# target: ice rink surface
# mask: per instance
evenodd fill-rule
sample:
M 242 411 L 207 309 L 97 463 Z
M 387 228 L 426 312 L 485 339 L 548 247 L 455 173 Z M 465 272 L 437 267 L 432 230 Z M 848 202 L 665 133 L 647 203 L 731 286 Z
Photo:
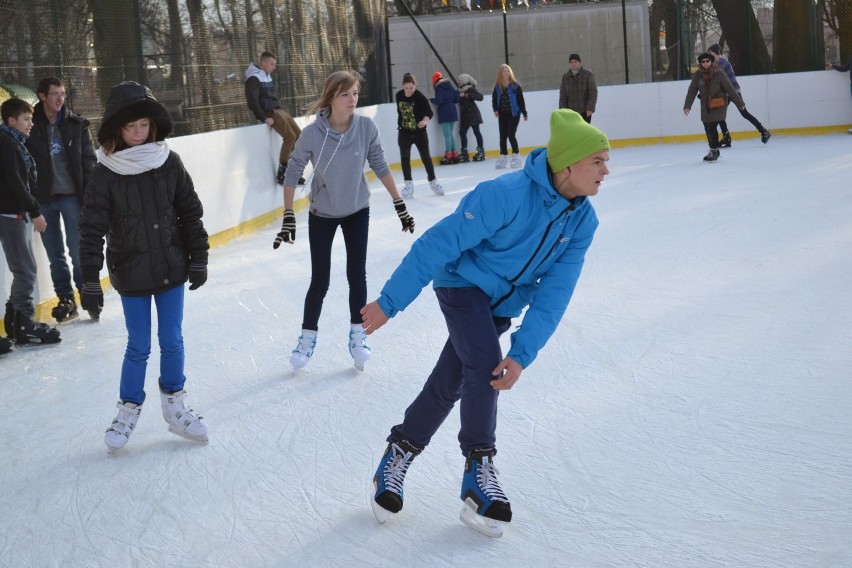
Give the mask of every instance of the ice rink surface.
M 108 459 L 102 437 L 114 414 L 126 336 L 119 298 L 109 291 L 100 324 L 83 316 L 62 326 L 59 346 L 19 349 L 0 360 L 0 567 L 368 567 L 379 566 L 750 567 L 823 567 L 852 565 L 852 135 L 735 140 L 715 165 L 701 162 L 707 146 L 697 143 L 612 150 L 609 177 L 593 201 L 601 222 L 572 303 L 558 331 L 513 390 L 500 394 L 497 467 L 515 516 L 503 539 L 489 539 L 463 526 L 458 518 L 463 460 L 456 439 L 459 418 L 456 410 L 408 472 L 403 511 L 380 527 L 369 508 L 370 481 L 389 431 L 419 391 L 447 335 L 431 288 L 369 340 L 374 355 L 363 374 L 355 371 L 347 351 L 348 316 L 342 235 L 335 241 L 333 273 L 312 364 L 294 377 L 287 360 L 297 338 L 310 271 L 306 212 L 299 212 L 296 244 L 272 251 L 277 224 L 210 252 L 209 282 L 187 295 L 184 325 L 189 401 L 210 423 L 209 446 L 170 435 L 160 413 L 156 382 L 160 360 L 154 345 L 147 380 L 148 401 L 127 447 Z M 451 211 L 476 182 L 497 176 L 491 160 L 436 168 L 447 196 L 431 196 L 423 170 L 415 170 L 416 198 L 408 201 L 419 234 Z M 414 240 L 401 230 L 386 191 L 374 182 L 368 270 L 371 301 Z

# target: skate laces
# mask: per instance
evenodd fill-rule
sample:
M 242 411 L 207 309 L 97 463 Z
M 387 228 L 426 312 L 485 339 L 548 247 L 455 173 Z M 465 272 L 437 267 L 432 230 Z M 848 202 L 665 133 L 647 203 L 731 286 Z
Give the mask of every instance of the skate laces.
M 186 391 L 183 390 L 178 393 L 167 394 L 167 402 L 173 415 L 179 420 L 188 417 L 190 422 L 202 418 L 190 407 L 186 407 L 184 401 L 187 395 Z M 187 425 L 189 422 L 185 422 Z
M 478 485 L 485 495 L 493 501 L 502 501 L 509 504 L 508 498 L 505 495 L 497 479 L 499 472 L 489 457 L 485 456 L 479 466 L 476 476 Z
M 297 353 L 305 355 L 309 357 L 312 355 L 313 349 L 316 343 L 316 337 L 307 337 L 300 334 L 296 348 L 291 353 Z M 351 339 L 351 333 L 350 336 Z
M 398 494 L 402 493 L 404 479 L 408 468 L 412 462 L 414 455 L 412 452 L 405 452 L 398 444 L 394 443 L 390 446 L 393 453 L 392 458 L 388 460 L 383 472 L 384 482 L 387 490 L 391 491 Z
M 120 402 L 117 405 L 119 409 L 119 413 L 107 430 L 107 432 L 115 432 L 119 434 L 126 435 L 132 430 L 136 419 L 140 412 L 138 406 L 130 408 Z
M 362 327 L 360 330 L 350 329 L 349 336 L 350 345 L 349 346 L 351 351 L 359 347 L 369 350 L 369 348 L 366 344 L 366 334 Z

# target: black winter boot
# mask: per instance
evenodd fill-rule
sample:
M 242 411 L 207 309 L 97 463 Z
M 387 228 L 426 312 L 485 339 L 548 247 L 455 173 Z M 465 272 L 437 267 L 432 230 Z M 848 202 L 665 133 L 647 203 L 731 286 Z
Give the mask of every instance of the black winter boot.
M 477 147 L 476 150 L 476 154 L 473 156 L 472 161 L 477 162 L 482 161 L 486 160 L 485 159 L 484 149 L 481 147 Z

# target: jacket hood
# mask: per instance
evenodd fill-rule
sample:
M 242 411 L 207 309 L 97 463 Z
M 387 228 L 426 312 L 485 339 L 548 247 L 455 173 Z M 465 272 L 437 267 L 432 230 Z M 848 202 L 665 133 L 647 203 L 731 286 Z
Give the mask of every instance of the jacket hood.
M 557 192 L 552 183 L 550 173 L 550 168 L 547 162 L 547 148 L 538 148 L 529 153 L 525 163 L 523 171 L 528 176 L 549 195 L 548 203 L 552 203 L 559 199 L 572 202 L 576 206 L 586 198 L 575 198 L 575 200 L 569 200 Z
M 155 123 L 157 130 L 156 142 L 162 141 L 171 133 L 173 122 L 168 112 L 163 105 L 158 102 L 149 88 L 132 81 L 125 81 L 111 88 L 106 103 L 102 122 L 97 135 L 98 141 L 101 145 L 113 138 L 118 129 L 130 122 L 144 118 L 149 118 Z
M 472 87 L 477 87 L 477 82 L 473 77 L 468 74 L 460 74 L 458 78 L 459 84 L 459 90 L 463 92 Z
M 249 65 L 245 72 L 245 81 L 252 77 L 256 77 L 262 82 L 268 82 L 272 80 L 272 78 L 269 74 L 252 62 Z

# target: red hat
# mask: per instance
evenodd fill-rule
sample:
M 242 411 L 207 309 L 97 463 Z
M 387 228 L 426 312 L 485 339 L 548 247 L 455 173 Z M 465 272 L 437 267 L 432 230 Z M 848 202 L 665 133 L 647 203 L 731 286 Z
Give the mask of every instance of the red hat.
M 432 82 L 433 86 L 440 80 L 443 78 L 443 74 L 439 72 L 435 72 L 432 76 Z

